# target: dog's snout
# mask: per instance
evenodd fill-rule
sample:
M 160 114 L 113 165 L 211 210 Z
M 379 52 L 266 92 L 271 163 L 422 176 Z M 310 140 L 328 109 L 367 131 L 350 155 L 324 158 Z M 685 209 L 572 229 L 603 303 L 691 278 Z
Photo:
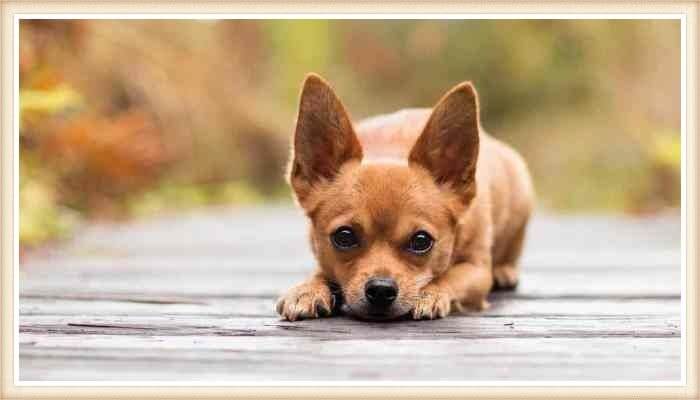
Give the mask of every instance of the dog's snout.
M 372 278 L 367 283 L 365 287 L 365 296 L 370 304 L 377 307 L 387 307 L 393 303 L 396 299 L 398 294 L 398 287 L 395 281 L 389 278 Z

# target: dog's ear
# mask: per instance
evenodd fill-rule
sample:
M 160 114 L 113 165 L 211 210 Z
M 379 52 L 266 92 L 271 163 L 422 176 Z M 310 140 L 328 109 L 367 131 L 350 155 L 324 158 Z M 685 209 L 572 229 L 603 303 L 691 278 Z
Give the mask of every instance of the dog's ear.
M 465 82 L 456 86 L 444 95 L 434 108 L 423 131 L 417 140 L 409 154 L 409 165 L 418 165 L 428 170 L 438 184 L 445 184 L 451 186 L 460 196 L 466 202 L 472 199 L 476 191 L 475 176 L 479 147 L 479 120 L 478 101 L 476 91 L 470 82 Z
M 304 81 L 300 99 L 295 135 L 294 135 L 292 159 L 289 172 L 289 181 L 297 196 L 301 203 L 315 183 L 332 180 L 343 164 L 349 161 L 362 159 L 362 148 L 353 128 L 351 121 L 343 105 L 327 82 L 317 75 L 309 74 Z

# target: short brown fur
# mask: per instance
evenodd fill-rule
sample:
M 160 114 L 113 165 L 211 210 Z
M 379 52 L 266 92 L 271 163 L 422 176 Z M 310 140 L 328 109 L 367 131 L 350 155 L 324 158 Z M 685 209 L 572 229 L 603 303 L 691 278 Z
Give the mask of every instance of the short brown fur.
M 344 310 L 358 318 L 389 319 L 409 315 L 416 319 L 432 319 L 446 316 L 451 310 L 467 308 L 479 311 L 489 306 L 486 299 L 493 286 L 506 289 L 514 289 L 518 280 L 518 261 L 534 199 L 530 177 L 524 161 L 514 150 L 485 133 L 480 126 L 477 94 L 471 83 L 465 82 L 454 87 L 431 109 L 412 109 L 368 119 L 353 125 L 346 110 L 329 85 L 317 75 L 311 74 L 304 81 L 289 171 L 289 180 L 298 202 L 309 218 L 311 247 L 318 261 L 316 270 L 309 279 L 294 287 L 277 302 L 277 312 L 290 321 L 331 315 L 336 299 L 330 287 L 340 288 Z M 371 313 L 364 291 L 368 280 L 376 277 L 391 278 L 399 288 L 396 301 L 379 317 Z M 360 239 L 360 246 L 341 252 L 332 243 L 329 236 L 341 226 L 351 227 Z M 427 232 L 435 241 L 428 254 L 419 255 L 405 250 L 405 244 L 417 230 Z

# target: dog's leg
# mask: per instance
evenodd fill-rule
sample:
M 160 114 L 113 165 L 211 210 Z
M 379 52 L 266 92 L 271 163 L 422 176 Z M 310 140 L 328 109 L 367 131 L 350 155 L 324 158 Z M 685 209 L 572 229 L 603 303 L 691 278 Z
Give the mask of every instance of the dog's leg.
M 517 263 L 522 251 L 527 223 L 527 220 L 514 234 L 510 241 L 507 245 L 504 252 L 493 268 L 494 290 L 514 290 L 517 286 L 518 282 L 519 270 Z
M 330 316 L 335 306 L 335 297 L 331 292 L 328 282 L 321 272 L 316 272 L 307 280 L 290 289 L 287 293 L 278 300 L 276 304 L 276 311 L 284 318 L 290 321 L 295 321 L 299 319 L 303 319 L 316 318 Z
M 456 264 L 443 274 L 424 287 L 416 302 L 412 315 L 414 319 L 428 319 L 441 318 L 447 316 L 453 307 L 460 310 L 464 307 L 474 310 L 482 310 L 488 308 L 489 304 L 486 300 L 492 285 L 493 279 L 490 265 L 480 266 L 465 262 Z

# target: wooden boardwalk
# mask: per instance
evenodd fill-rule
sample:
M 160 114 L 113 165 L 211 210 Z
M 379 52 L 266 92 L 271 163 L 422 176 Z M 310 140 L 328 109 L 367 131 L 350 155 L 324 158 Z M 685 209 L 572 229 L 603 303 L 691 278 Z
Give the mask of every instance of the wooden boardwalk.
M 558 217 L 537 215 L 530 229 L 524 257 L 521 285 L 515 293 L 491 295 L 492 309 L 480 314 L 452 315 L 444 320 L 379 323 L 360 322 L 344 317 L 290 323 L 281 321 L 273 311 L 274 298 L 307 275 L 313 263 L 306 241 L 306 222 L 296 210 L 281 207 L 236 210 L 224 209 L 117 225 L 88 225 L 74 241 L 26 258 L 20 268 L 20 379 L 24 381 L 61 380 L 189 380 L 193 381 L 348 380 L 679 380 L 681 372 L 680 303 L 680 219 L 676 216 L 639 219 L 595 217 Z

